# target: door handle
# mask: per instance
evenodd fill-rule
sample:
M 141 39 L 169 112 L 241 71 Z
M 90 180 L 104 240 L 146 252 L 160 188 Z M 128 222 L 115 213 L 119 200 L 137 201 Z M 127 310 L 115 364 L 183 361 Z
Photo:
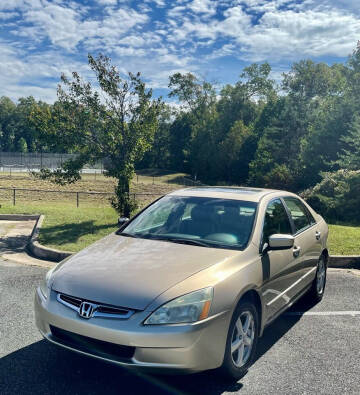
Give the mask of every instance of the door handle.
M 320 240 L 321 234 L 321 232 L 320 231 L 316 231 L 315 234 L 316 240 Z
M 301 247 L 296 247 L 296 245 L 293 249 L 293 255 L 296 259 L 300 254 L 301 250 Z

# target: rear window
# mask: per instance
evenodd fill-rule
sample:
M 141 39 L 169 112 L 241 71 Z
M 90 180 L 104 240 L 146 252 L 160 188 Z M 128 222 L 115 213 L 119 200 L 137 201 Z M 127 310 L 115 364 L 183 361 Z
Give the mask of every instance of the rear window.
M 296 233 L 300 232 L 300 231 L 304 230 L 316 222 L 312 215 L 303 203 L 298 199 L 290 197 L 285 197 L 284 200 L 287 207 L 293 220 L 295 227 Z

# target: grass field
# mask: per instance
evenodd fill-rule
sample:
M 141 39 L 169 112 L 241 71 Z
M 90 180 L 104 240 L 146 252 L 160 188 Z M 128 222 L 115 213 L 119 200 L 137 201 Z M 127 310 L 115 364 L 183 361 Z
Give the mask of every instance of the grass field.
M 41 229 L 39 240 L 43 245 L 66 251 L 78 251 L 102 237 L 117 229 L 116 225 L 118 216 L 112 207 L 90 207 L 88 206 L 76 208 L 66 203 L 53 202 L 49 204 L 44 203 L 40 204 L 22 204 L 15 207 L 4 203 L 0 209 L 0 214 L 18 213 L 27 214 L 45 214 L 45 220 Z
M 85 194 L 89 191 L 95 192 L 112 193 L 115 185 L 115 180 L 99 174 L 83 174 L 81 180 L 71 185 L 59 186 L 46 181 L 36 179 L 25 173 L 13 173 L 12 175 L 5 173 L 0 173 L 0 188 L 21 188 L 42 190 L 38 192 L 16 191 L 16 206 L 12 205 L 13 191 L 0 189 L 0 213 L 44 214 L 45 218 L 40 234 L 39 241 L 44 245 L 62 250 L 78 251 L 116 229 L 118 214 L 111 208 L 108 200 L 110 195 L 95 195 Z M 150 194 L 143 196 L 137 195 L 140 206 L 144 206 L 162 195 L 176 189 L 183 188 L 182 182 L 185 174 L 179 173 L 160 172 L 156 170 L 145 170 L 134 176 L 131 186 L 131 193 L 142 194 Z M 76 208 L 76 196 L 73 192 L 81 191 L 80 198 L 80 206 Z M 63 193 L 43 192 L 47 190 L 54 190 Z
M 337 225 L 329 225 L 329 249 L 331 255 L 360 255 L 360 227 Z
M 47 181 L 37 179 L 26 173 L 12 173 L 12 175 L 5 173 L 0 173 L 0 202 L 7 203 L 11 203 L 13 199 L 13 190 L 2 190 L 1 188 L 12 188 L 38 190 L 40 191 L 28 191 L 16 190 L 16 204 L 21 203 L 23 204 L 55 201 L 60 203 L 65 202 L 76 206 L 77 202 L 77 197 L 75 192 L 80 192 L 79 197 L 80 206 L 91 204 L 98 207 L 105 206 L 109 206 L 109 198 L 113 192 L 116 180 L 112 178 L 106 177 L 101 174 L 83 174 L 82 179 L 75 183 L 62 186 L 51 183 Z M 131 193 L 138 194 L 137 198 L 143 204 L 147 203 L 164 194 L 176 189 L 183 188 L 184 176 L 187 176 L 182 173 L 171 173 L 147 170 L 140 172 L 133 179 L 131 185 Z M 99 192 L 105 195 L 92 195 L 88 192 Z M 57 191 L 55 192 L 46 192 L 48 191 Z

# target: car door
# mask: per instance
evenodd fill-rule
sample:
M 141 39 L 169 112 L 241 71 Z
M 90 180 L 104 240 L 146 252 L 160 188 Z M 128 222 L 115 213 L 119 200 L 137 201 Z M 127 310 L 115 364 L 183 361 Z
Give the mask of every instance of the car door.
M 294 288 L 292 293 L 295 294 L 299 292 L 304 288 L 311 283 L 314 278 L 318 260 L 321 253 L 321 234 L 314 218 L 303 202 L 299 199 L 295 197 L 290 196 L 283 198 L 284 203 L 290 215 L 294 230 L 293 234 L 295 238 L 294 246 L 296 246 L 298 257 L 298 276 L 300 280 Z
M 298 270 L 298 266 L 297 258 L 294 254 L 293 248 L 282 250 L 267 250 L 266 248 L 261 257 L 263 273 L 262 297 L 265 305 L 267 318 L 270 319 L 289 303 L 291 299 L 291 287 L 297 280 Z M 264 216 L 261 248 L 265 247 L 268 242 L 268 238 L 273 234 L 293 234 L 293 228 L 288 213 L 280 197 L 276 198 L 268 203 Z

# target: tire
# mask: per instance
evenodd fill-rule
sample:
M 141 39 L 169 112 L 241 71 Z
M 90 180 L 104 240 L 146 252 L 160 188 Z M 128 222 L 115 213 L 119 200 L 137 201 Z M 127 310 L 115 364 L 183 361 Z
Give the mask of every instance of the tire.
M 314 280 L 310 289 L 308 295 L 311 301 L 317 303 L 321 301 L 323 297 L 325 289 L 326 284 L 327 264 L 326 259 L 324 255 L 321 255 L 318 262 L 315 279 Z
M 259 333 L 259 319 L 257 310 L 253 303 L 246 301 L 239 303 L 232 317 L 227 336 L 226 346 L 223 363 L 220 369 L 220 373 L 228 379 L 234 379 L 238 380 L 244 376 L 251 365 L 255 356 Z M 243 336 L 244 330 L 247 332 L 247 337 Z M 243 331 L 241 333 L 241 327 Z M 232 347 L 234 351 L 232 352 Z

